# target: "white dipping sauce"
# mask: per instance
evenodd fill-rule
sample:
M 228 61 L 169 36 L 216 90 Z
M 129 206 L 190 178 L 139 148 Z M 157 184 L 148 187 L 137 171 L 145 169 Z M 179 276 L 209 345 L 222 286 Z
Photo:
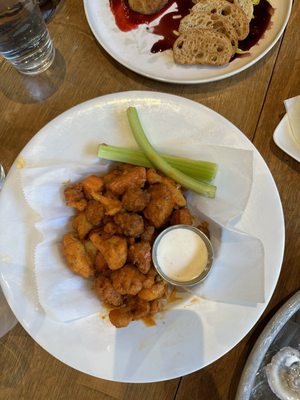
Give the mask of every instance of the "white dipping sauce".
M 165 233 L 162 237 L 158 245 L 156 254 L 157 260 L 162 272 L 171 279 L 182 282 L 190 281 L 199 276 L 204 270 L 208 262 L 208 253 L 206 245 L 200 236 L 195 232 L 189 229 L 181 228 L 176 228 Z

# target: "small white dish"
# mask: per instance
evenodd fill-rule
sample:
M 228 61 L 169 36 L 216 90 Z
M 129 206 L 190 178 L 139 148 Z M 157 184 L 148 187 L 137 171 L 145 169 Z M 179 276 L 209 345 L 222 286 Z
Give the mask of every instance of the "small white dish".
M 274 141 L 279 148 L 280 148 L 286 153 L 299 162 L 300 162 L 300 148 L 295 141 L 292 135 L 288 119 L 288 115 L 286 114 L 276 128 L 274 132 L 273 137 Z

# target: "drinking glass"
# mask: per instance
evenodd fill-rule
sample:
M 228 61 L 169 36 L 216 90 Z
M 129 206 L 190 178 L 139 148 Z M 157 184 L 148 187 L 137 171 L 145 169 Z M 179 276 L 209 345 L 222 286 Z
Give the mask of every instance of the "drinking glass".
M 49 68 L 54 59 L 55 51 L 48 31 L 40 9 L 36 0 L 0 0 L 0 54 L 7 60 L 20 72 L 26 74 L 34 75 L 42 72 Z
M 54 15 L 58 9 L 62 4 L 62 0 L 38 0 L 38 3 L 41 10 L 44 18 L 47 23 Z

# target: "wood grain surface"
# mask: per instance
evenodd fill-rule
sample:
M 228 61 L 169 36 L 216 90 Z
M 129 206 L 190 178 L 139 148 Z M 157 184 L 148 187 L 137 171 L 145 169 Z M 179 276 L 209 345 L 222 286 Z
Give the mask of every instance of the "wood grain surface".
M 36 343 L 19 324 L 0 340 L 0 400 L 61 400 L 65 399 L 112 400 L 139 400 L 143 399 L 166 400 L 233 400 L 244 364 L 251 349 L 266 323 L 277 310 L 300 286 L 300 165 L 276 146 L 272 137 L 275 128 L 285 113 L 283 100 L 300 94 L 300 0 L 295 0 L 288 26 L 279 42 L 261 61 L 238 75 L 215 83 L 192 85 L 171 84 L 154 81 L 126 69 L 109 56 L 96 41 L 86 21 L 82 0 L 68 0 L 49 24 L 49 29 L 57 51 L 55 63 L 47 72 L 33 79 L 19 75 L 4 60 L 0 59 L 0 160 L 7 172 L 20 151 L 45 124 L 72 106 L 101 95 L 128 90 L 148 90 L 170 93 L 188 98 L 212 108 L 240 128 L 259 150 L 271 170 L 279 191 L 285 215 L 286 245 L 281 275 L 272 299 L 260 320 L 240 343 L 220 359 L 203 369 L 184 377 L 164 382 L 145 384 L 129 384 L 110 382 L 83 374 L 65 365 L 50 355 Z

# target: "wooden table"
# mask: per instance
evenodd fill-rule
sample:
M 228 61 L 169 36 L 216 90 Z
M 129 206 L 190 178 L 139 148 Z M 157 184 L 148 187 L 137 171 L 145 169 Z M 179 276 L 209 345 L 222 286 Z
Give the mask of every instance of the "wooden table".
M 19 324 L 0 341 L 0 400 L 22 399 L 27 400 L 55 399 L 124 400 L 146 399 L 163 400 L 227 400 L 234 399 L 242 368 L 253 345 L 266 323 L 276 311 L 300 286 L 300 165 L 276 146 L 272 139 L 273 131 L 285 113 L 283 100 L 300 94 L 300 0 L 295 0 L 290 20 L 282 38 L 268 54 L 254 66 L 234 77 L 214 83 L 194 85 L 181 85 L 162 83 L 140 76 L 118 64 L 100 47 L 91 32 L 85 18 L 82 1 L 74 0 L 65 3 L 62 9 L 50 23 L 49 28 L 58 52 L 57 66 L 50 83 L 41 77 L 34 79 L 25 79 L 14 71 L 8 64 L 0 59 L 0 153 L 1 161 L 7 171 L 23 147 L 45 124 L 64 111 L 77 104 L 101 95 L 127 90 L 148 90 L 165 92 L 182 96 L 206 105 L 221 114 L 243 131 L 259 150 L 272 172 L 280 194 L 284 210 L 286 226 L 286 246 L 281 275 L 272 299 L 260 320 L 247 336 L 233 349 L 216 362 L 199 371 L 184 377 L 164 382 L 149 384 L 131 384 L 115 383 L 91 377 L 66 366 L 39 347 Z

